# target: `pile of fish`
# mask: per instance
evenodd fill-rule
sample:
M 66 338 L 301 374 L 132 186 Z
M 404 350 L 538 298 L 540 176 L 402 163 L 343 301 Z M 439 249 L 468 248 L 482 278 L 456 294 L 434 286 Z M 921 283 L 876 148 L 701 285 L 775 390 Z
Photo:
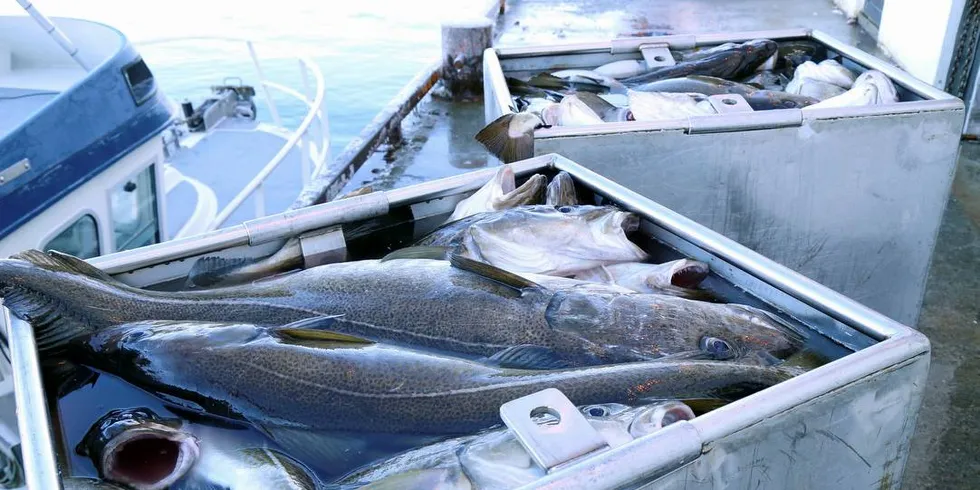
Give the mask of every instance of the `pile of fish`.
M 512 77 L 506 78 L 513 100 L 512 112 L 502 116 L 477 133 L 476 139 L 505 163 L 533 157 L 533 132 L 538 129 L 555 126 L 586 126 L 614 122 L 667 120 L 719 113 L 709 96 L 734 95 L 742 96 L 753 111 L 785 109 L 812 109 L 894 103 L 899 99 L 892 81 L 880 71 L 868 70 L 859 76 L 833 58 L 827 58 L 827 50 L 820 44 L 810 41 L 776 42 L 765 38 L 741 43 L 727 43 L 711 48 L 672 53 L 677 64 L 666 66 L 648 67 L 645 61 L 633 59 L 616 61 L 589 70 L 569 69 L 537 74 L 525 80 Z
M 803 348 L 804 334 L 775 314 L 750 306 L 717 302 L 700 285 L 711 273 L 706 263 L 684 259 L 656 265 L 630 238 L 642 224 L 636 215 L 609 205 L 581 204 L 574 180 L 566 173 L 533 176 L 518 187 L 512 167 L 503 166 L 485 186 L 459 203 L 447 222 L 413 244 L 379 259 L 344 262 L 288 271 L 257 281 L 228 279 L 249 277 L 227 268 L 212 269 L 208 282 L 219 286 L 176 292 L 151 291 L 127 286 L 80 259 L 56 252 L 27 251 L 0 261 L 0 297 L 12 312 L 32 325 L 49 386 L 55 374 L 77 366 L 114 376 L 152 395 L 175 414 L 257 430 L 270 442 L 252 446 L 236 445 L 145 408 L 119 407 L 96 421 L 74 450 L 90 459 L 101 478 L 65 478 L 65 488 L 205 489 L 274 488 L 511 488 L 545 475 L 499 418 L 500 405 L 553 387 L 574 403 L 612 448 L 676 422 L 693 418 L 692 401 L 722 405 L 789 379 L 800 372 L 783 361 Z M 278 264 L 293 263 L 287 250 L 275 255 Z

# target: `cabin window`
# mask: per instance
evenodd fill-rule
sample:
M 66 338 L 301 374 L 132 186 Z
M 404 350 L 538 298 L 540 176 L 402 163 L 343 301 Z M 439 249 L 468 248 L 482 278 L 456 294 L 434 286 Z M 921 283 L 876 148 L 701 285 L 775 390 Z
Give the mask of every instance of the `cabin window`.
M 93 216 L 86 213 L 52 239 L 44 246 L 44 250 L 54 250 L 84 259 L 95 257 L 100 254 L 99 245 L 99 237 L 97 224 Z
M 155 165 L 150 165 L 133 178 L 123 182 L 111 191 L 110 202 L 112 224 L 115 238 L 115 251 L 121 251 L 141 247 L 159 242 L 159 231 L 157 211 L 157 200 L 154 173 Z
M 137 105 L 140 105 L 153 96 L 156 91 L 155 79 L 145 62 L 141 58 L 136 61 L 128 65 L 123 69 L 123 73 L 132 96 Z

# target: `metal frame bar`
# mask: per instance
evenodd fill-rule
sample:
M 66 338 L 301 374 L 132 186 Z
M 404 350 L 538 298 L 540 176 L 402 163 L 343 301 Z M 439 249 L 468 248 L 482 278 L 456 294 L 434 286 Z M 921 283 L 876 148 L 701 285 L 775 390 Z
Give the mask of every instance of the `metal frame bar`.
M 790 296 L 881 342 L 680 425 L 677 429 L 665 430 L 610 451 L 585 459 L 553 473 L 535 484 L 560 488 L 572 479 L 587 476 L 597 486 L 613 486 L 623 483 L 624 471 L 595 471 L 610 467 L 612 459 L 621 453 L 644 454 L 631 477 L 655 475 L 696 458 L 703 444 L 746 428 L 762 417 L 772 416 L 812 398 L 929 351 L 927 337 L 750 250 L 557 154 L 549 154 L 512 164 L 517 176 L 550 168 L 568 171 L 579 183 L 605 196 L 615 196 L 615 201 L 664 230 L 690 242 Z M 90 263 L 108 272 L 118 274 L 232 246 L 284 239 L 313 229 L 385 214 L 391 207 L 402 206 L 479 189 L 497 169 L 489 168 L 421 184 L 327 203 L 254 220 L 238 226 L 198 236 L 90 259 Z M 43 389 L 31 326 L 18 320 L 8 322 L 14 355 L 13 375 L 18 398 L 25 392 L 29 404 L 43 402 Z M 34 478 L 46 478 L 55 461 L 53 445 L 44 444 L 46 428 L 50 435 L 46 412 L 19 409 L 21 439 L 25 440 L 25 471 Z M 39 488 L 58 488 L 43 484 Z

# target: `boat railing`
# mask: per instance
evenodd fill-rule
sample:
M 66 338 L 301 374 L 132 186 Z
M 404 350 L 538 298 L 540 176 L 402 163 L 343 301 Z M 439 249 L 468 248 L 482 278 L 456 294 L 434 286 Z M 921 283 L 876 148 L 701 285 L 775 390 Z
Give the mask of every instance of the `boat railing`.
M 207 227 L 206 231 L 212 231 L 223 225 L 233 213 L 241 207 L 248 198 L 253 197 L 256 218 L 266 216 L 264 183 L 271 173 L 279 167 L 293 149 L 298 148 L 301 154 L 301 178 L 304 187 L 308 185 L 311 177 L 330 158 L 330 139 L 329 122 L 324 104 L 325 85 L 323 77 L 317 65 L 309 57 L 301 55 L 297 56 L 303 89 L 298 90 L 266 78 L 253 41 L 245 38 L 194 36 L 153 40 L 137 43 L 142 46 L 198 40 L 243 44 L 248 50 L 262 94 L 267 104 L 270 116 L 277 127 L 285 128 L 273 95 L 277 92 L 299 101 L 307 110 L 297 129 L 290 131 L 286 142 L 275 155 L 216 216 Z

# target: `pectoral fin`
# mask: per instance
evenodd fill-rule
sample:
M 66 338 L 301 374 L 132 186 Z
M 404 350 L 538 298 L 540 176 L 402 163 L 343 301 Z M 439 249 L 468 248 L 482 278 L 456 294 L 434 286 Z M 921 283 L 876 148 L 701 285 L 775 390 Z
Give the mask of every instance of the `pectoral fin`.
M 358 344 L 370 344 L 374 342 L 359 337 L 341 333 L 332 330 L 337 319 L 343 315 L 337 315 L 335 316 L 322 316 L 305 319 L 275 328 L 274 332 L 280 335 L 299 340 L 306 340 L 340 342 Z

